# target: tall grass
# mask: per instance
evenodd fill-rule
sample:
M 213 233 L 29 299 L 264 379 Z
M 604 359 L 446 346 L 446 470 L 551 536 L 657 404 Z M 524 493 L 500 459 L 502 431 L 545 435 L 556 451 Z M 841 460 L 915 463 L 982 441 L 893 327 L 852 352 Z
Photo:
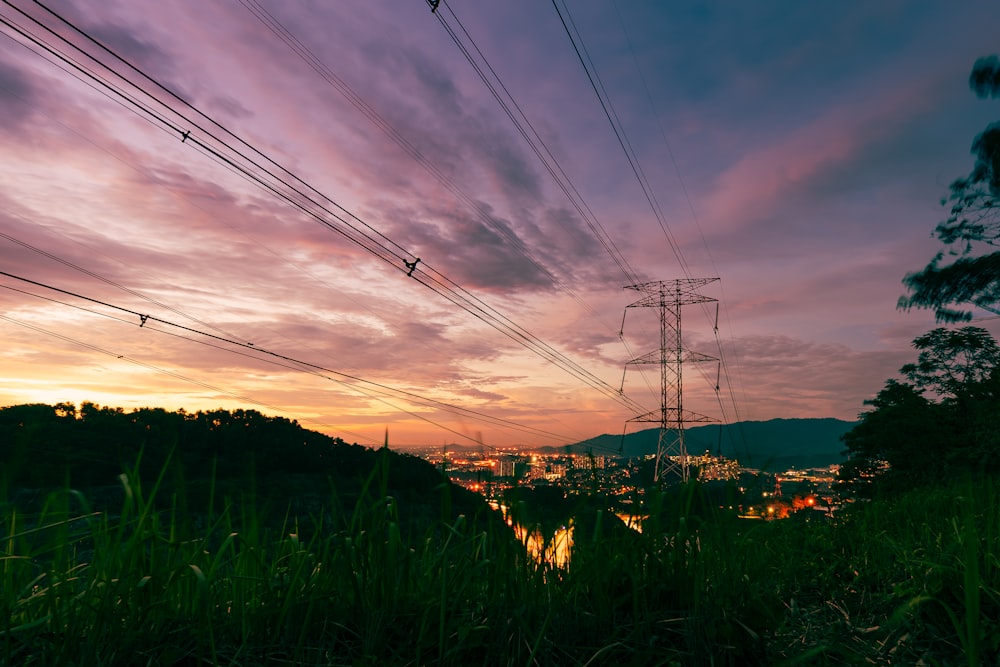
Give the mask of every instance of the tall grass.
M 782 562 L 791 569 L 780 579 L 787 595 L 796 594 L 798 613 L 789 615 L 778 636 L 795 645 L 813 645 L 829 664 L 893 664 L 1000 665 L 1000 572 L 998 558 L 1000 515 L 1000 491 L 995 480 L 981 479 L 956 482 L 856 505 L 823 530 L 780 531 L 785 550 L 799 554 L 810 567 L 797 570 L 788 558 Z
M 672 507 L 657 511 L 661 496 L 649 499 L 651 517 L 641 534 L 625 529 L 612 514 L 598 510 L 577 514 L 573 558 L 566 569 L 532 559 L 502 523 L 489 516 L 453 516 L 447 486 L 441 486 L 441 519 L 417 531 L 400 519 L 399 503 L 387 493 L 385 459 L 350 504 L 331 490 L 329 501 L 316 513 L 301 517 L 261 503 L 255 493 L 228 496 L 212 485 L 200 511 L 177 493 L 164 493 L 163 474 L 146 488 L 132 470 L 120 478 L 123 501 L 115 513 L 93 511 L 82 494 L 66 489 L 52 493 L 37 512 L 26 516 L 8 503 L 0 519 L 2 576 L 0 661 L 8 665 L 676 665 L 867 664 L 994 664 L 998 658 L 1000 603 L 998 490 L 987 480 L 855 506 L 835 522 L 741 522 L 725 514 L 697 515 Z

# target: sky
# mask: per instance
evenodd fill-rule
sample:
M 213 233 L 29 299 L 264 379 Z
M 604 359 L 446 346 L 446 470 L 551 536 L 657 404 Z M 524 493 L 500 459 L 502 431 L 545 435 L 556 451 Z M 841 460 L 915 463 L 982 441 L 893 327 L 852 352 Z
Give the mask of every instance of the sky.
M 911 340 L 936 326 L 929 312 L 896 310 L 904 274 L 921 269 L 941 247 L 932 236 L 950 182 L 970 171 L 972 139 L 1000 114 L 998 102 L 977 100 L 967 86 L 974 60 L 999 51 L 1000 4 L 984 2 L 678 2 L 603 0 L 472 2 L 377 0 L 367 2 L 135 0 L 15 2 L 0 9 L 0 270 L 0 405 L 89 401 L 122 408 L 253 409 L 362 444 L 420 445 L 555 445 L 656 425 L 631 419 L 660 408 L 660 366 L 628 363 L 660 348 L 659 308 L 628 307 L 644 296 L 629 284 L 715 277 L 698 292 L 718 302 L 681 308 L 683 346 L 723 362 L 683 363 L 683 408 L 722 422 L 811 417 L 854 419 L 899 367 L 915 358 Z M 128 100 L 85 76 L 102 61 L 125 79 L 102 73 Z M 1000 335 L 1000 324 L 985 317 L 974 323 Z

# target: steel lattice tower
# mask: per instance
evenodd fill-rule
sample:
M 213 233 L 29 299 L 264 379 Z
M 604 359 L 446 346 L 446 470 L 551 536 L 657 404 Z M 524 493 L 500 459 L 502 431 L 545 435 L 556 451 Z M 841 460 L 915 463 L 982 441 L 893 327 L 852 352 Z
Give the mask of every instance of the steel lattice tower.
M 659 410 L 637 416 L 627 421 L 656 423 L 660 425 L 654 476 L 655 482 L 689 481 L 688 457 L 684 437 L 684 424 L 717 421 L 709 417 L 683 409 L 682 368 L 684 362 L 718 361 L 714 357 L 686 350 L 683 346 L 681 328 L 683 306 L 716 301 L 716 299 L 699 294 L 698 290 L 719 278 L 702 278 L 651 282 L 626 286 L 643 294 L 642 298 L 625 308 L 637 307 L 658 309 L 660 324 L 660 349 L 631 360 L 627 364 L 656 364 L 660 366 L 661 402 Z

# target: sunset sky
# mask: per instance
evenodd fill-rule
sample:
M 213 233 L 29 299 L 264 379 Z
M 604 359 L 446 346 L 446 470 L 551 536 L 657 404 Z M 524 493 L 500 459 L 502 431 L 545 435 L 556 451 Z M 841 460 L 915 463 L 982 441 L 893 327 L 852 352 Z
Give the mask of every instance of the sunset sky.
M 975 59 L 1000 51 L 1000 2 L 681 2 L 601 0 L 443 2 L 435 15 L 425 1 L 117 0 L 36 3 L 16 0 L 0 16 L 43 43 L 0 27 L 0 272 L 0 405 L 91 401 L 101 405 L 179 409 L 251 408 L 362 444 L 380 444 L 388 427 L 391 444 L 563 444 L 622 430 L 628 418 L 658 407 L 658 368 L 627 371 L 624 400 L 615 400 L 626 362 L 659 347 L 657 311 L 633 307 L 628 282 L 719 277 L 701 291 L 720 301 L 718 337 L 714 333 L 715 305 L 683 309 L 685 347 L 726 361 L 716 396 L 716 363 L 684 365 L 684 407 L 723 421 L 802 417 L 854 419 L 888 378 L 915 356 L 909 342 L 935 325 L 929 313 L 896 310 L 903 275 L 923 267 L 940 247 L 932 235 L 949 182 L 969 171 L 972 138 L 1000 114 L 1000 102 L 977 100 L 966 83 Z M 58 49 L 87 72 L 99 67 L 76 47 L 110 65 L 146 92 L 114 83 L 134 100 L 123 100 L 45 49 Z M 562 23 L 570 27 L 633 156 L 631 165 Z M 520 126 L 516 127 L 448 32 L 478 61 Z M 349 241 L 360 228 L 388 254 Z M 495 317 L 513 328 L 505 334 L 483 321 Z M 1000 335 L 998 319 L 976 322 Z

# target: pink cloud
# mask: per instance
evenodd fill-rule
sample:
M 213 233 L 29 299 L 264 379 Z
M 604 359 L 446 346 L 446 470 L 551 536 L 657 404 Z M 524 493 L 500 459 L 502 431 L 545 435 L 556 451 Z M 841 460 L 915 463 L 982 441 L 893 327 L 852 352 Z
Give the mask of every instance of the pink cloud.
M 874 146 L 896 137 L 908 128 L 907 120 L 937 107 L 939 91 L 945 85 L 939 72 L 927 78 L 902 81 L 895 87 L 870 87 L 799 126 L 785 129 L 777 139 L 760 142 L 721 173 L 703 207 L 706 224 L 718 231 L 732 231 L 789 208 L 789 203 L 794 202 L 800 207 L 807 202 L 811 191 L 831 172 L 838 172 L 866 158 Z

